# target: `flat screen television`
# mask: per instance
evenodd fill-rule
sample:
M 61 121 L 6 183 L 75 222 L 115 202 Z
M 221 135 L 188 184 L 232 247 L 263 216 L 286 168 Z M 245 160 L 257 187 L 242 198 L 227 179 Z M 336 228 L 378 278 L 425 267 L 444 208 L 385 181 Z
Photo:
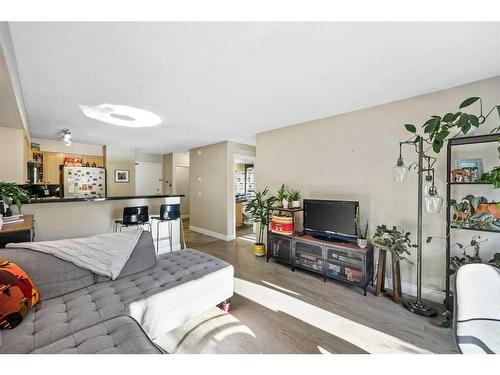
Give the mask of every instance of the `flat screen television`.
M 355 218 L 357 209 L 360 202 L 352 201 L 322 200 L 308 199 L 303 200 L 304 216 L 304 233 L 317 237 L 334 240 L 352 241 L 357 238 L 356 233 Z

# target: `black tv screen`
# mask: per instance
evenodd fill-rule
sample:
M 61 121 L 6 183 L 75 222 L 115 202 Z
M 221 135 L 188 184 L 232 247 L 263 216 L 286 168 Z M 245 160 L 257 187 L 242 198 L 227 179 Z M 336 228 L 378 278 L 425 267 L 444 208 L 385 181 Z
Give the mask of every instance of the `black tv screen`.
M 304 232 L 308 234 L 329 238 L 356 237 L 355 216 L 359 202 L 349 201 L 321 200 L 304 200 L 303 204 L 304 210 Z

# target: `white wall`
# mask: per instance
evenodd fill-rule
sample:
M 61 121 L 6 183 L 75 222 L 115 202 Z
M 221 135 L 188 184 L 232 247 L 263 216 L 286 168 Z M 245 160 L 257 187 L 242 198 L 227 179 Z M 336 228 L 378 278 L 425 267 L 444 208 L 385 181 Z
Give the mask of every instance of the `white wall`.
M 373 235 L 376 226 L 381 224 L 396 225 L 416 234 L 417 178 L 413 171 L 404 184 L 394 184 L 390 169 L 395 165 L 398 151 L 398 142 L 409 138 L 409 134 L 402 125 L 406 123 L 413 123 L 419 127 L 432 115 L 442 115 L 449 111 L 457 111 L 462 100 L 471 96 L 482 96 L 485 110 L 500 103 L 500 76 L 490 79 L 451 89 L 293 126 L 257 134 L 256 186 L 259 191 L 268 185 L 273 191 L 282 183 L 301 191 L 303 198 L 343 199 L 360 201 L 362 221 L 369 220 L 369 236 Z M 445 240 L 436 238 L 431 244 L 423 244 L 423 285 L 429 293 L 436 291 L 436 296 L 445 286 Z M 445 236 L 445 208 L 440 215 L 424 215 L 424 236 Z M 436 181 L 440 194 L 445 195 L 446 149 L 441 152 L 436 168 Z M 491 239 L 483 247 L 483 258 L 490 259 L 491 254 L 498 251 L 500 242 L 497 236 L 483 235 Z M 415 266 L 402 263 L 402 282 L 412 285 L 416 284 Z M 408 164 L 417 159 L 412 149 L 405 148 L 402 154 Z M 475 187 L 460 187 L 461 191 L 457 192 L 456 197 L 460 198 L 468 192 L 481 192 Z M 491 155 L 483 158 L 488 159 L 487 168 L 498 165 L 498 159 Z M 487 125 L 488 129 L 500 123 L 495 113 Z M 466 156 L 463 152 L 458 156 L 472 158 L 483 154 L 471 150 Z M 500 190 L 494 192 L 489 188 L 489 197 L 500 201 Z M 463 232 L 459 240 L 470 239 L 472 232 Z M 491 152 L 496 153 L 495 144 Z M 474 105 L 469 111 L 476 110 Z

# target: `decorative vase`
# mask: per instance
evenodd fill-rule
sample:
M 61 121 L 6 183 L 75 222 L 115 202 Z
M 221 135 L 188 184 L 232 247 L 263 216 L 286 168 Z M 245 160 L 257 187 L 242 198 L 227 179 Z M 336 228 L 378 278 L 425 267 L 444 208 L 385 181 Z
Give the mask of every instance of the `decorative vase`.
M 300 201 L 292 201 L 292 208 L 300 208 Z
M 254 255 L 259 256 L 264 256 L 265 254 L 265 244 L 259 243 L 260 244 L 255 243 L 253 246 L 253 249 Z
M 6 207 L 5 214 L 4 216 L 6 217 L 9 217 L 13 215 L 12 209 L 9 206 L 7 209 Z
M 288 208 L 288 201 L 287 199 L 283 199 L 282 202 L 283 209 L 284 208 Z
M 358 238 L 357 241 L 357 245 L 358 247 L 363 249 L 367 247 L 368 243 L 368 241 L 369 240 L 365 239 Z

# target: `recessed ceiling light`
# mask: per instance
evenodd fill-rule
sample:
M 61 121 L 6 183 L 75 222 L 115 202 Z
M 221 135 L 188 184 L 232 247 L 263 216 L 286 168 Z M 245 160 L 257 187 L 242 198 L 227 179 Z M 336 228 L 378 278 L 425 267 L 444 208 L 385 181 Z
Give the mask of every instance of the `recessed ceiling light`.
M 142 109 L 124 105 L 116 105 L 107 103 L 95 106 L 81 105 L 78 106 L 87 117 L 114 125 L 128 127 L 154 127 L 162 122 L 161 118 L 157 115 L 149 111 Z

